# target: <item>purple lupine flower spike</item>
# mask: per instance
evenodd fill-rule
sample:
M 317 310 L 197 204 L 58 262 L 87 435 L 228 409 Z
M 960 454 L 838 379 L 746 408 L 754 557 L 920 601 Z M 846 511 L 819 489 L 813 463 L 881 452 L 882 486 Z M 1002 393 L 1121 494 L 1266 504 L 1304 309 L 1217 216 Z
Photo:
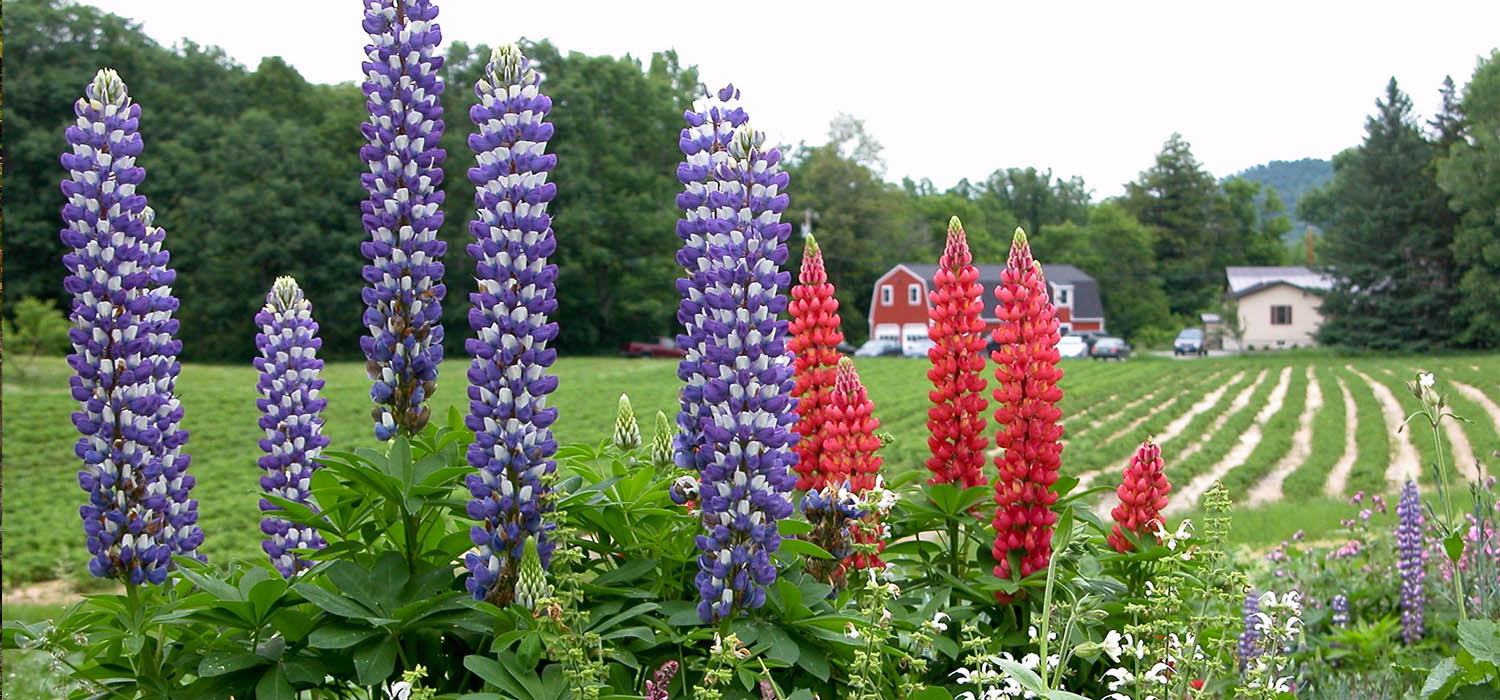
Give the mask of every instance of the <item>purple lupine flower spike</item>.
M 554 126 L 546 121 L 552 100 L 539 92 L 540 77 L 514 44 L 497 47 L 474 91 L 478 99 L 469 114 L 479 131 L 468 136 L 478 164 L 467 172 L 476 189 L 477 218 L 468 225 L 474 240 L 466 250 L 476 260 L 478 291 L 470 296 L 469 322 L 477 337 L 466 340 L 466 350 L 475 357 L 468 372 L 470 409 L 465 425 L 476 433 L 466 457 L 477 472 L 466 477 L 473 498 L 466 512 L 480 523 L 470 530 L 477 551 L 464 559 L 472 575 L 466 585 L 476 598 L 506 605 L 512 598 L 526 539 L 534 536 L 543 568 L 549 565 L 554 544 L 547 534 L 555 527 L 544 518 L 551 509 L 544 477 L 554 471 L 557 443 L 548 427 L 557 419 L 557 408 L 545 406 L 546 398 L 558 385 L 557 376 L 546 373 L 557 355 L 547 344 L 557 336 L 557 323 L 548 319 L 556 310 L 556 266 L 547 262 L 556 245 L 546 206 L 556 195 L 556 186 L 546 180 L 557 158 L 543 152 Z
M 679 392 L 680 410 L 677 420 L 680 430 L 674 437 L 674 461 L 680 468 L 701 471 L 706 454 L 699 454 L 704 438 L 700 422 L 704 413 L 703 388 L 705 380 L 702 369 L 709 335 L 705 328 L 708 318 L 704 295 L 710 284 L 707 237 L 710 232 L 724 233 L 734 224 L 723 216 L 724 196 L 714 175 L 729 159 L 729 146 L 736 128 L 746 121 L 746 115 L 738 105 L 739 93 L 731 84 L 708 96 L 702 111 L 686 111 L 684 116 L 688 126 L 681 131 L 680 147 L 686 158 L 676 172 L 685 189 L 676 199 L 685 216 L 677 222 L 676 231 L 683 244 L 675 258 L 689 276 L 675 280 L 682 300 L 676 317 L 686 332 L 677 336 L 677 345 L 686 351 L 679 365 L 679 378 L 686 383 Z
M 60 157 L 69 174 L 60 184 L 67 201 L 62 210 L 61 240 L 70 250 L 62 258 L 68 272 L 63 287 L 72 297 L 69 336 L 74 352 L 66 359 L 76 374 L 70 378 L 71 393 L 82 408 L 71 419 L 82 435 L 74 449 L 84 466 L 78 476 L 80 485 L 91 497 L 79 510 L 90 555 L 89 570 L 96 577 L 122 579 L 131 584 L 163 583 L 176 555 L 195 557 L 204 535 L 197 524 L 197 502 L 189 497 L 195 478 L 186 473 L 191 457 L 181 451 L 189 434 L 178 426 L 184 412 L 174 389 L 180 365 L 176 357 L 181 348 L 171 285 L 175 279 L 164 244 L 165 232 L 154 224 L 154 212 L 136 190 L 146 172 L 134 162 L 144 146 L 138 128 L 141 111 L 114 69 L 101 69 L 75 105 L 76 121 L 64 134 L 71 148 Z
M 677 281 L 684 298 L 678 314 L 685 326 L 688 354 L 678 372 L 684 379 L 682 425 L 693 433 L 683 440 L 679 458 L 699 469 L 703 522 L 709 534 L 697 536 L 700 571 L 695 579 L 700 593 L 699 617 L 708 623 L 760 607 L 777 572 L 769 557 L 781 546 L 777 523 L 793 512 L 786 495 L 795 485 L 792 424 L 796 419 L 790 394 L 794 384 L 791 353 L 786 348 L 787 321 L 777 319 L 786 309 L 790 274 L 784 270 L 790 225 L 778 221 L 788 203 L 779 150 L 762 150 L 764 136 L 740 119 L 722 156 L 717 152 L 717 129 L 712 105 L 705 113 L 689 113 L 681 145 L 688 162 L 678 169 L 686 190 L 677 198 L 686 215 L 678 233 L 685 241 L 678 260 L 693 277 Z M 736 96 L 730 87 L 718 93 L 722 103 Z
M 1413 481 L 1408 480 L 1402 490 L 1397 509 L 1398 518 L 1397 539 L 1398 568 L 1401 579 L 1401 591 L 1400 596 L 1403 637 L 1408 644 L 1414 644 L 1422 638 L 1424 633 L 1425 591 L 1425 568 L 1423 546 L 1423 530 L 1424 518 L 1417 488 Z
M 1334 596 L 1331 601 L 1331 607 L 1332 611 L 1331 622 L 1334 627 L 1341 628 L 1347 627 L 1350 621 L 1349 614 L 1349 601 L 1346 595 L 1341 593 Z
M 1246 593 L 1242 612 L 1243 630 L 1240 636 L 1237 650 L 1241 671 L 1245 668 L 1250 661 L 1260 654 L 1259 608 L 1259 596 L 1253 589 Z
M 325 382 L 318 377 L 324 362 L 315 356 L 322 343 L 310 304 L 294 278 L 284 276 L 276 279 L 263 307 L 254 319 L 260 330 L 255 339 L 260 356 L 252 361 L 260 376 L 256 404 L 262 415 L 258 425 L 266 434 L 258 443 L 267 454 L 257 462 L 267 472 L 259 481 L 266 493 L 317 509 L 309 497 L 311 474 L 321 466 L 315 461 L 330 440 L 321 433 L 324 421 L 320 414 L 328 401 L 317 396 Z M 295 555 L 294 549 L 321 549 L 326 544 L 314 527 L 299 525 L 271 515 L 262 519 L 263 547 L 276 569 L 289 579 L 312 563 Z M 279 512 L 283 508 L 261 498 L 260 508 L 263 513 Z
M 369 171 L 360 177 L 370 197 L 361 204 L 362 222 L 371 239 L 361 244 L 361 251 L 371 263 L 363 268 L 366 336 L 360 339 L 373 389 L 375 435 L 382 440 L 401 434 L 414 435 L 426 426 L 431 411 L 425 403 L 434 391 L 442 350 L 441 302 L 445 295 L 442 258 L 447 247 L 436 235 L 444 220 L 441 210 L 444 150 L 439 146 L 444 127 L 439 99 L 445 84 L 437 77 L 445 59 L 434 54 L 441 39 L 441 28 L 433 22 L 438 12 L 431 0 L 365 0 L 363 27 L 372 41 L 366 48 L 364 91 L 369 120 L 360 127 L 368 142 L 359 152 Z

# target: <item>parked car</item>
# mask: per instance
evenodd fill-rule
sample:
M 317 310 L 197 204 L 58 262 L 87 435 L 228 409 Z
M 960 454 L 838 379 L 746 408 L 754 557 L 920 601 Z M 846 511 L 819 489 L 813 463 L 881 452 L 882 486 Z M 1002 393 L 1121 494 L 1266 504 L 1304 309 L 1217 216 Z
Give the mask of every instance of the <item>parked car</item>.
M 845 355 L 853 355 L 856 351 L 855 346 L 845 340 L 841 340 L 836 346 L 836 351 Z
M 1091 356 L 1096 359 L 1112 359 L 1123 360 L 1129 358 L 1132 348 L 1123 339 L 1115 337 L 1104 337 L 1097 341 L 1090 352 Z
M 652 357 L 680 358 L 686 355 L 685 351 L 677 346 L 674 338 L 662 336 L 657 338 L 652 342 L 630 342 L 620 352 L 627 357 L 639 357 L 643 358 Z
M 1192 355 L 1203 356 L 1207 354 L 1207 348 L 1203 329 L 1195 327 L 1189 327 L 1182 330 L 1177 336 L 1173 344 L 1174 356 Z
M 1088 356 L 1089 349 L 1084 338 L 1079 335 L 1070 334 L 1062 336 L 1057 346 L 1061 358 L 1079 358 Z
M 935 342 L 929 338 L 913 339 L 909 338 L 902 346 L 902 356 L 910 358 L 928 358 L 930 349 L 935 347 Z
M 901 355 L 901 345 L 894 340 L 877 338 L 868 340 L 852 353 L 856 357 L 868 357 L 897 356 Z

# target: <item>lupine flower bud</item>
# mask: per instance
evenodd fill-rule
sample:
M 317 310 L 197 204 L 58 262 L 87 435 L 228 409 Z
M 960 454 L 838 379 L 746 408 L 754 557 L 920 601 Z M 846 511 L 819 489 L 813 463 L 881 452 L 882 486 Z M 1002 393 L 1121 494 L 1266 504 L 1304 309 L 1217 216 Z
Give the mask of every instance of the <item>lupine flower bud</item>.
M 515 590 L 515 602 L 525 608 L 534 610 L 538 606 L 538 601 L 550 595 L 552 590 L 546 579 L 546 573 L 541 562 L 537 547 L 536 538 L 527 538 L 520 564 Z
M 320 466 L 316 460 L 330 441 L 321 433 L 324 422 L 320 412 L 328 401 L 317 396 L 325 382 L 318 376 L 324 363 L 315 355 L 322 344 L 309 302 L 292 276 L 277 278 L 254 322 L 261 328 L 255 339 L 260 356 L 252 362 L 260 374 L 256 404 L 262 415 L 258 424 L 267 436 L 258 442 L 267 455 L 259 459 L 259 466 L 267 472 L 260 480 L 262 489 L 270 494 L 317 509 L 309 498 L 311 476 Z M 325 543 L 315 528 L 294 523 L 270 515 L 262 520 L 261 531 L 268 536 L 262 547 L 280 573 L 288 579 L 312 563 L 296 556 L 291 549 L 321 549 Z M 263 513 L 279 512 L 282 508 L 262 498 L 259 505 Z
M 119 578 L 131 584 L 164 582 L 174 555 L 194 557 L 204 535 L 197 524 L 197 502 L 188 496 L 195 479 L 186 473 L 191 458 L 181 451 L 189 434 L 178 426 L 184 411 L 175 392 L 181 342 L 175 338 L 179 325 L 172 315 L 179 305 L 170 288 L 175 278 L 164 243 L 165 232 L 157 226 L 145 196 L 136 192 L 146 172 L 134 163 L 144 147 L 138 128 L 141 110 L 114 69 L 100 69 L 74 107 L 76 122 L 64 131 L 70 147 L 59 159 L 69 175 L 60 182 L 65 201 L 60 239 L 69 250 L 63 257 L 65 290 L 71 295 L 71 393 L 81 408 L 70 417 L 81 434 L 74 451 L 84 464 L 77 480 L 90 499 L 79 510 L 91 558 L 88 571 L 98 578 Z
M 1400 597 L 1403 638 L 1409 644 L 1416 644 L 1424 635 L 1425 595 L 1425 564 L 1423 556 L 1423 532 L 1424 518 L 1416 484 L 1408 480 L 1403 488 L 1398 506 L 1397 549 L 1398 568 L 1401 579 Z
M 839 362 L 834 387 L 828 395 L 824 413 L 824 444 L 822 450 L 820 472 L 828 477 L 849 481 L 855 494 L 861 494 L 875 487 L 882 459 L 876 454 L 881 442 L 872 434 L 880 422 L 872 415 L 874 406 L 861 382 L 851 359 L 844 356 Z M 866 543 L 879 542 L 879 548 L 884 549 L 884 541 L 877 534 L 881 529 L 871 513 L 856 534 L 856 541 Z M 855 569 L 884 567 L 878 556 L 855 553 L 848 559 L 848 565 Z
M 804 516 L 813 528 L 806 540 L 817 545 L 834 556 L 833 560 L 810 560 L 807 564 L 809 570 L 817 579 L 839 588 L 845 584 L 858 522 L 866 516 L 859 499 L 851 490 L 848 481 L 808 491 L 802 500 L 801 505 Z
M 673 462 L 673 454 L 672 445 L 675 432 L 664 412 L 657 411 L 655 421 L 654 432 L 650 448 L 653 465 L 660 469 L 671 466 Z
M 1050 299 L 1040 263 L 1033 260 L 1025 234 L 1017 228 L 1007 264 L 995 293 L 1000 302 L 995 311 L 1000 323 L 992 337 L 1001 347 L 992 354 L 998 386 L 992 394 L 998 405 L 994 418 L 999 428 L 995 443 L 1004 453 L 994 459 L 999 472 L 994 482 L 997 507 L 993 522 L 997 535 L 991 551 L 998 563 L 994 573 L 1003 579 L 1011 576 L 1009 553 L 1017 550 L 1021 555 L 1021 577 L 1047 568 L 1057 514 L 1050 509 L 1058 495 L 1050 489 L 1059 476 L 1062 429 L 1057 403 L 1063 395 L 1057 385 L 1063 374 L 1056 366 L 1059 356 L 1056 346 L 1060 338 L 1055 309 Z
M 1123 480 L 1117 491 L 1120 503 L 1110 512 L 1116 524 L 1108 538 L 1109 544 L 1118 552 L 1125 553 L 1135 548 L 1125 536 L 1122 529 L 1137 535 L 1150 531 L 1149 523 L 1160 520 L 1160 514 L 1167 504 L 1167 494 L 1172 490 L 1164 472 L 1164 466 L 1159 447 L 1148 439 L 1141 444 L 1124 473 Z
M 557 355 L 547 344 L 557 336 L 558 325 L 549 318 L 556 310 L 556 266 L 547 261 L 557 246 L 546 208 L 557 188 L 546 180 L 557 159 L 543 152 L 554 128 L 546 120 L 552 101 L 539 91 L 540 77 L 512 44 L 495 48 L 483 77 L 474 86 L 477 102 L 469 111 L 477 130 L 467 139 L 478 164 L 467 173 L 475 187 L 476 218 L 468 224 L 473 241 L 466 250 L 476 262 L 477 291 L 470 295 L 469 323 L 475 334 L 464 346 L 474 358 L 467 373 L 469 412 L 464 424 L 476 433 L 466 458 L 477 471 L 466 478 L 472 497 L 467 514 L 481 523 L 470 530 L 477 551 L 464 560 L 472 575 L 466 585 L 476 598 L 504 604 L 510 601 L 525 547 L 534 539 L 541 567 L 548 567 L 554 545 L 548 534 L 555 526 L 544 519 L 552 508 L 545 476 L 554 472 L 557 443 L 550 429 L 557 417 L 557 408 L 546 406 L 546 397 L 556 389 L 559 379 L 548 372 Z
M 633 450 L 640 446 L 642 441 L 641 433 L 630 402 L 628 395 L 622 393 L 619 398 L 612 441 L 615 446 L 622 450 Z
M 695 580 L 702 600 L 697 611 L 704 622 L 715 622 L 761 606 L 778 573 L 769 556 L 781 546 L 777 522 L 791 514 L 792 507 L 785 495 L 795 486 L 792 425 L 795 421 L 792 358 L 786 347 L 787 322 L 777 318 L 788 306 L 783 290 L 791 276 L 779 268 L 787 261 L 786 241 L 791 226 L 778 220 L 788 203 L 778 149 L 763 150 L 764 135 L 744 124 L 743 113 L 721 104 L 738 96 L 727 86 L 704 112 L 688 112 L 680 144 L 686 158 L 678 173 L 684 188 L 677 201 L 686 214 L 677 227 L 684 244 L 677 256 L 689 277 L 677 280 L 683 298 L 678 317 L 687 330 L 678 343 L 687 351 L 678 373 L 685 382 L 679 423 L 686 432 L 677 451 L 680 466 L 699 470 L 703 521 L 708 533 L 697 537 L 700 570 Z M 739 122 L 731 136 L 720 129 Z
M 820 471 L 826 405 L 833 386 L 840 355 L 836 348 L 843 338 L 834 285 L 828 282 L 821 249 L 810 234 L 806 240 L 799 281 L 791 290 L 789 337 L 786 344 L 795 357 L 796 385 L 792 394 L 797 398 L 796 411 L 799 419 L 793 428 L 800 437 L 794 448 L 798 458 L 796 469 L 798 475 L 797 488 L 801 490 L 820 489 L 829 483 L 830 477 Z
M 831 478 L 849 481 L 855 493 L 861 493 L 874 487 L 882 460 L 876 453 L 880 446 L 880 440 L 873 435 L 880 422 L 873 415 L 874 404 L 869 398 L 851 359 L 844 356 L 838 363 L 835 383 L 828 395 L 825 414 L 826 425 L 821 470 Z
M 652 679 L 646 680 L 646 700 L 669 700 L 669 690 L 672 679 L 676 676 L 679 668 L 678 662 L 674 660 L 668 660 L 661 665 L 653 675 Z
M 1346 595 L 1342 594 L 1336 594 L 1331 601 L 1331 608 L 1332 610 L 1331 621 L 1334 626 L 1340 628 L 1346 627 L 1350 621 L 1349 614 L 1349 601 Z
M 1260 654 L 1260 634 L 1259 630 L 1260 596 L 1252 589 L 1246 595 L 1243 606 L 1242 613 L 1243 630 L 1239 638 L 1238 649 L 1239 663 L 1242 671 L 1253 658 Z
M 371 263 L 363 268 L 364 323 L 370 334 L 360 340 L 366 357 L 377 439 L 387 440 L 399 433 L 412 436 L 425 428 L 431 411 L 425 403 L 434 390 L 442 351 L 441 302 L 445 295 L 442 258 L 447 247 L 436 235 L 445 218 L 441 211 L 444 151 L 439 144 L 445 127 L 439 98 L 445 86 L 438 76 L 445 59 L 435 54 L 442 34 L 434 21 L 438 11 L 431 0 L 365 0 L 363 27 L 370 37 L 363 66 L 366 78 L 363 87 L 369 118 L 360 128 L 368 143 L 359 150 L 369 172 L 360 177 L 370 197 L 361 204 L 363 225 L 371 240 L 361 244 L 361 252 Z
M 950 222 L 946 246 L 934 279 L 935 288 L 931 295 L 929 335 L 936 345 L 928 351 L 932 364 L 927 375 L 933 386 L 928 424 L 931 455 L 925 464 L 932 474 L 927 483 L 955 483 L 964 488 L 986 484 L 983 470 L 988 439 L 984 433 L 986 421 L 983 412 L 988 404 L 982 393 L 987 383 L 982 375 L 986 339 L 982 297 L 983 292 L 962 225 L 956 216 Z

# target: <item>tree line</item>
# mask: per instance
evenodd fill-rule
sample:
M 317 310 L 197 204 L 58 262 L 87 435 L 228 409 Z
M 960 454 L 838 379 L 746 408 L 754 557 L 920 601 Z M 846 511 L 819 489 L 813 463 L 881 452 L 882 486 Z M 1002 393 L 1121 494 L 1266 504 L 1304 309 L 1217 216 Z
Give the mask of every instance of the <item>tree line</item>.
M 143 107 L 145 185 L 177 267 L 185 359 L 242 362 L 254 352 L 252 318 L 276 275 L 294 274 L 313 300 L 332 356 L 355 353 L 362 333 L 358 243 L 366 238 L 359 219 L 363 97 L 357 84 L 311 85 L 280 58 L 266 58 L 253 71 L 234 63 L 221 50 L 184 41 L 170 49 L 150 40 L 129 20 L 61 0 L 20 0 L 6 3 L 8 57 L 4 163 L 8 300 L 34 295 L 61 308 L 58 226 L 61 135 L 84 83 L 101 64 L 118 69 Z M 1055 176 L 1049 169 L 1012 166 L 939 192 L 929 181 L 887 182 L 878 144 L 855 118 L 842 115 L 831 124 L 826 142 L 785 148 L 794 223 L 807 222 L 818 236 L 851 340 L 865 337 L 870 291 L 876 279 L 896 263 L 937 259 L 950 215 L 963 219 L 977 261 L 1001 263 L 1013 228 L 1025 227 L 1040 260 L 1075 264 L 1098 279 L 1110 331 L 1145 342 L 1159 341 L 1220 303 L 1226 265 L 1302 264 L 1306 256 L 1281 242 L 1291 225 L 1275 191 L 1240 177 L 1219 182 L 1196 161 L 1186 140 L 1175 133 L 1122 197 L 1096 202 L 1082 178 Z M 682 113 L 701 92 L 696 70 L 668 51 L 642 59 L 583 55 L 539 40 L 524 47 L 544 74 L 554 107 L 557 198 L 550 208 L 558 238 L 560 351 L 567 353 L 611 352 L 630 339 L 676 333 L 676 170 Z M 1395 246 L 1408 262 L 1383 286 L 1362 276 L 1356 286 L 1367 296 L 1386 289 L 1422 289 L 1427 308 L 1452 301 L 1448 327 L 1470 329 L 1428 339 L 1443 344 L 1496 344 L 1497 319 L 1470 321 L 1491 309 L 1461 303 L 1460 289 L 1495 292 L 1494 213 L 1437 212 L 1441 205 L 1495 200 L 1493 173 L 1495 89 L 1453 91 L 1450 136 L 1430 135 L 1405 118 L 1424 145 L 1400 151 L 1431 190 L 1412 201 L 1431 208 L 1409 215 L 1450 232 Z M 442 237 L 448 244 L 444 314 L 450 353 L 462 352 L 472 264 L 463 252 L 472 205 L 467 109 L 490 48 L 456 41 L 446 44 L 443 144 L 448 153 Z M 1368 143 L 1335 158 L 1335 180 L 1304 196 L 1298 213 L 1321 230 L 1316 260 L 1343 266 L 1369 231 L 1389 235 L 1389 224 L 1349 219 L 1371 192 L 1354 177 Z M 1379 346 L 1330 323 L 1327 341 Z M 1339 314 L 1384 313 L 1368 304 L 1339 306 L 1334 295 L 1329 308 Z M 1416 244 L 1450 251 L 1435 258 L 1407 250 Z

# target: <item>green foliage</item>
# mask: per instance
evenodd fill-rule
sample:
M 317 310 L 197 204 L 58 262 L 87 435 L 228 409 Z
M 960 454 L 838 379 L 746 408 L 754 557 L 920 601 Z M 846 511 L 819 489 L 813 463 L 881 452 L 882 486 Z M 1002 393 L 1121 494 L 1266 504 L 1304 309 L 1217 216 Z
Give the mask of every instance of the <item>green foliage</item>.
M 1151 168 L 1143 172 L 1137 182 L 1128 183 L 1122 205 L 1142 223 L 1154 230 L 1154 253 L 1166 287 L 1174 291 L 1169 300 L 1169 310 L 1175 315 L 1193 314 L 1210 306 L 1223 284 L 1223 270 L 1215 266 L 1216 258 L 1230 253 L 1225 241 L 1220 241 L 1214 214 L 1223 196 L 1217 184 L 1195 159 L 1186 140 L 1174 133 L 1164 145 Z
M 1480 63 L 1463 93 L 1461 107 L 1465 128 L 1452 145 L 1447 156 L 1438 162 L 1438 182 L 1449 197 L 1449 203 L 1461 218 L 1452 244 L 1456 261 L 1466 267 L 1458 283 L 1461 292 L 1458 342 L 1485 347 L 1500 346 L 1500 311 L 1492 301 L 1500 297 L 1500 214 L 1494 204 L 1500 200 L 1500 121 L 1500 51 L 1495 51 Z
M 1325 320 L 1318 333 L 1319 343 L 1380 350 L 1425 349 L 1451 344 L 1463 313 L 1457 313 L 1459 272 L 1453 256 L 1454 216 L 1435 180 L 1432 164 L 1439 151 L 1424 135 L 1411 116 L 1411 100 L 1390 80 L 1384 98 L 1376 101 L 1377 113 L 1367 119 L 1365 143 L 1335 156 L 1333 181 L 1306 196 L 1299 205 L 1300 216 L 1325 231 L 1318 254 L 1320 262 L 1334 272 L 1335 287 L 1326 294 L 1321 310 Z
M 1138 341 L 1153 330 L 1163 333 L 1176 333 L 1169 311 L 1170 303 L 1164 285 L 1164 269 L 1154 256 L 1152 232 L 1114 202 L 1105 202 L 1089 209 L 1086 223 L 1065 222 L 1048 228 L 1045 234 L 1029 236 L 1037 259 L 1050 263 L 1072 263 L 1099 281 L 1101 299 L 1109 330 L 1116 335 Z
M 58 152 L 83 84 L 101 64 L 119 69 L 143 109 L 145 190 L 163 225 L 178 273 L 185 358 L 243 362 L 253 353 L 251 320 L 274 276 L 291 274 L 304 282 L 319 318 L 344 321 L 323 324 L 323 335 L 331 356 L 356 357 L 361 315 L 359 243 L 367 238 L 360 222 L 359 148 L 363 140 L 355 126 L 366 118 L 358 84 L 310 85 L 279 57 L 268 57 L 252 72 L 230 61 L 221 50 L 185 42 L 173 50 L 154 43 L 132 21 L 61 0 L 19 0 L 5 4 L 11 20 L 6 35 L 12 65 L 29 67 L 6 74 L 7 292 L 57 302 Z M 675 252 L 677 133 L 698 87 L 695 69 L 680 66 L 673 52 L 654 54 L 650 61 L 565 53 L 545 41 L 526 47 L 547 76 L 557 134 L 548 149 L 560 157 L 552 179 L 560 188 L 552 209 L 566 243 L 553 258 L 560 268 L 560 349 L 609 350 L 641 335 L 669 334 L 677 302 Z M 473 84 L 488 57 L 488 49 L 455 42 L 447 46 L 444 146 L 448 154 L 442 237 L 448 244 L 447 351 L 459 355 L 467 330 L 467 294 L 473 290 L 472 265 L 464 253 L 473 206 L 473 188 L 463 173 L 474 161 L 466 143 Z
M 10 318 L 4 319 L 3 336 L 5 346 L 12 358 L 16 355 L 32 355 L 55 356 L 66 352 L 70 346 L 68 335 L 70 324 L 65 314 L 52 305 L 34 297 L 24 297 L 6 309 Z
M 868 335 L 868 309 L 875 280 L 900 261 L 936 259 L 941 243 L 934 243 L 934 233 L 912 223 L 902 191 L 883 181 L 870 166 L 853 157 L 860 149 L 848 143 L 836 141 L 820 146 L 802 145 L 790 154 L 787 170 L 794 203 L 785 216 L 790 222 L 811 215 L 830 281 L 834 281 L 845 337 L 856 343 Z M 788 270 L 799 270 L 802 246 L 793 244 Z M 857 138 L 858 131 L 847 131 L 848 138 Z M 944 227 L 951 213 L 941 214 Z
M 984 183 L 982 196 L 993 200 L 1016 217 L 1021 225 L 1033 239 L 1044 233 L 1046 227 L 1064 222 L 1083 223 L 1089 216 L 1090 194 L 1082 179 L 1076 176 L 1066 180 L 1059 178 L 1054 182 L 1051 170 L 1039 171 L 1035 167 L 998 169 Z
M 1260 184 L 1264 187 L 1263 195 L 1257 200 L 1269 209 L 1271 193 L 1275 193 L 1284 203 L 1290 226 L 1282 236 L 1283 243 L 1300 242 L 1308 229 L 1306 222 L 1296 216 L 1297 205 L 1303 195 L 1329 181 L 1333 176 L 1332 164 L 1328 160 L 1316 158 L 1304 158 L 1294 161 L 1273 160 L 1267 163 L 1251 167 L 1232 176 Z

